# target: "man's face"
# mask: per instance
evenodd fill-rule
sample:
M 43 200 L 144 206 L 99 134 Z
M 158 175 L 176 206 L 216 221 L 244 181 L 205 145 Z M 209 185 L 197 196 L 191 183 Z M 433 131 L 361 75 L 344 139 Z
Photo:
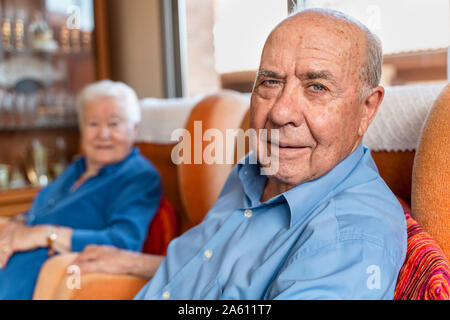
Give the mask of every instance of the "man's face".
M 360 87 L 361 62 L 364 57 L 364 37 L 345 23 L 338 23 L 313 15 L 309 17 L 295 17 L 284 22 L 271 34 L 266 43 L 261 59 L 259 71 L 251 99 L 250 126 L 256 130 L 267 129 L 269 138 L 271 129 L 279 129 L 279 143 L 268 141 L 267 146 L 279 146 L 279 155 L 273 161 L 278 161 L 278 171 L 269 178 L 285 184 L 294 186 L 317 178 L 327 173 L 355 149 L 361 140 L 358 132 L 362 115 L 358 92 Z M 265 141 L 259 141 L 260 146 L 265 145 Z

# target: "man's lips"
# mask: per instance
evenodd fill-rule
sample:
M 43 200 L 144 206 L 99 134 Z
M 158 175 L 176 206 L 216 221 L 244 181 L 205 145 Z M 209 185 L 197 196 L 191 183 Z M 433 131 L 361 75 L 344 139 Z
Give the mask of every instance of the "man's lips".
M 300 149 L 308 147 L 303 145 L 298 145 L 290 143 L 284 142 L 280 142 L 276 143 L 271 141 L 267 141 L 268 143 L 274 146 L 285 149 Z

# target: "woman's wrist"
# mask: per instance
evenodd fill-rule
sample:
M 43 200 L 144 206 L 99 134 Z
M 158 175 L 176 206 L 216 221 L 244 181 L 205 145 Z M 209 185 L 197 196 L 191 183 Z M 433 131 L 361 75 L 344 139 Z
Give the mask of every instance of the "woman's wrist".
M 48 237 L 49 231 L 51 227 L 50 225 L 37 225 L 39 226 L 35 226 L 31 227 L 33 233 L 35 234 L 36 244 L 37 247 L 42 248 L 48 247 Z

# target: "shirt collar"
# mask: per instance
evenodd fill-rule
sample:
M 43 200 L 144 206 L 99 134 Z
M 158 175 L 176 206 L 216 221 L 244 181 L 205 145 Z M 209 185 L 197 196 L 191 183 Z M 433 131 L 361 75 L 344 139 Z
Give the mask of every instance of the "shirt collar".
M 288 204 L 290 211 L 290 227 L 295 224 L 298 220 L 312 209 L 341 183 L 354 169 L 368 148 L 361 143 L 355 150 L 326 174 L 314 180 L 299 185 L 269 200 L 271 203 L 276 201 L 280 198 L 284 198 Z M 249 198 L 253 207 L 259 204 L 259 200 L 265 186 L 267 177 L 260 174 L 260 166 L 256 161 L 256 156 L 252 152 L 239 161 L 237 165 L 240 179 L 243 185 L 244 191 Z
M 132 147 L 132 148 L 126 158 L 119 162 L 110 164 L 105 166 L 100 169 L 99 174 L 109 174 L 117 171 L 117 170 L 120 166 L 131 158 L 132 158 L 139 154 L 139 151 L 137 147 Z
M 136 147 L 132 147 L 131 151 L 129 153 L 124 160 L 123 160 L 119 162 L 110 164 L 103 167 L 99 170 L 98 175 L 107 175 L 111 173 L 116 171 L 121 165 L 129 159 L 139 154 L 139 149 Z M 85 156 L 83 156 L 76 160 L 75 165 L 76 169 L 80 176 L 86 169 L 86 161 Z
M 291 189 L 284 193 L 284 195 L 289 206 L 291 214 L 290 226 L 294 225 L 302 216 L 311 210 L 322 200 L 329 194 L 336 189 L 336 187 L 346 179 L 358 164 L 364 153 L 364 148 L 362 142 L 355 150 L 326 174 L 314 180 L 306 182 Z

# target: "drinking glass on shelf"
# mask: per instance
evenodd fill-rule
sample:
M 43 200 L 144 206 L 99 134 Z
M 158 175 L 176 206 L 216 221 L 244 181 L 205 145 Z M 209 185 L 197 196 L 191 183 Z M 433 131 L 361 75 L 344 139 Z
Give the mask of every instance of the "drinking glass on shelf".
M 11 175 L 9 186 L 9 188 L 13 189 L 22 188 L 27 186 L 27 183 L 25 178 L 20 169 L 16 167 L 12 170 Z
M 26 98 L 27 100 L 26 94 L 22 93 L 18 93 L 15 100 L 14 107 L 15 112 L 14 113 L 15 118 L 14 123 L 19 126 L 24 124 L 24 120 L 26 107 Z
M 27 95 L 27 97 L 25 105 L 25 109 L 24 120 L 25 124 L 29 125 L 33 125 L 35 121 L 37 108 L 38 104 L 39 95 L 38 93 L 35 93 Z
M 6 122 L 6 115 L 4 111 L 3 105 L 3 101 L 6 93 L 2 90 L 0 90 L 0 128 L 5 126 Z
M 9 52 L 13 51 L 12 36 L 12 30 L 11 15 L 10 10 L 7 10 L 7 11 L 3 17 L 1 22 L 2 40 L 3 49 L 7 52 Z
M 66 123 L 71 124 L 76 121 L 75 102 L 75 97 L 73 93 L 69 92 L 67 92 L 65 97 L 64 106 L 64 113 L 65 121 Z
M 0 164 L 0 190 L 4 190 L 8 188 L 9 186 L 9 166 L 5 164 Z
M 13 125 L 14 114 L 13 113 L 13 107 L 15 99 L 15 95 L 13 92 L 9 92 L 7 91 L 4 96 L 2 100 L 2 107 L 5 126 L 5 127 L 9 127 Z

